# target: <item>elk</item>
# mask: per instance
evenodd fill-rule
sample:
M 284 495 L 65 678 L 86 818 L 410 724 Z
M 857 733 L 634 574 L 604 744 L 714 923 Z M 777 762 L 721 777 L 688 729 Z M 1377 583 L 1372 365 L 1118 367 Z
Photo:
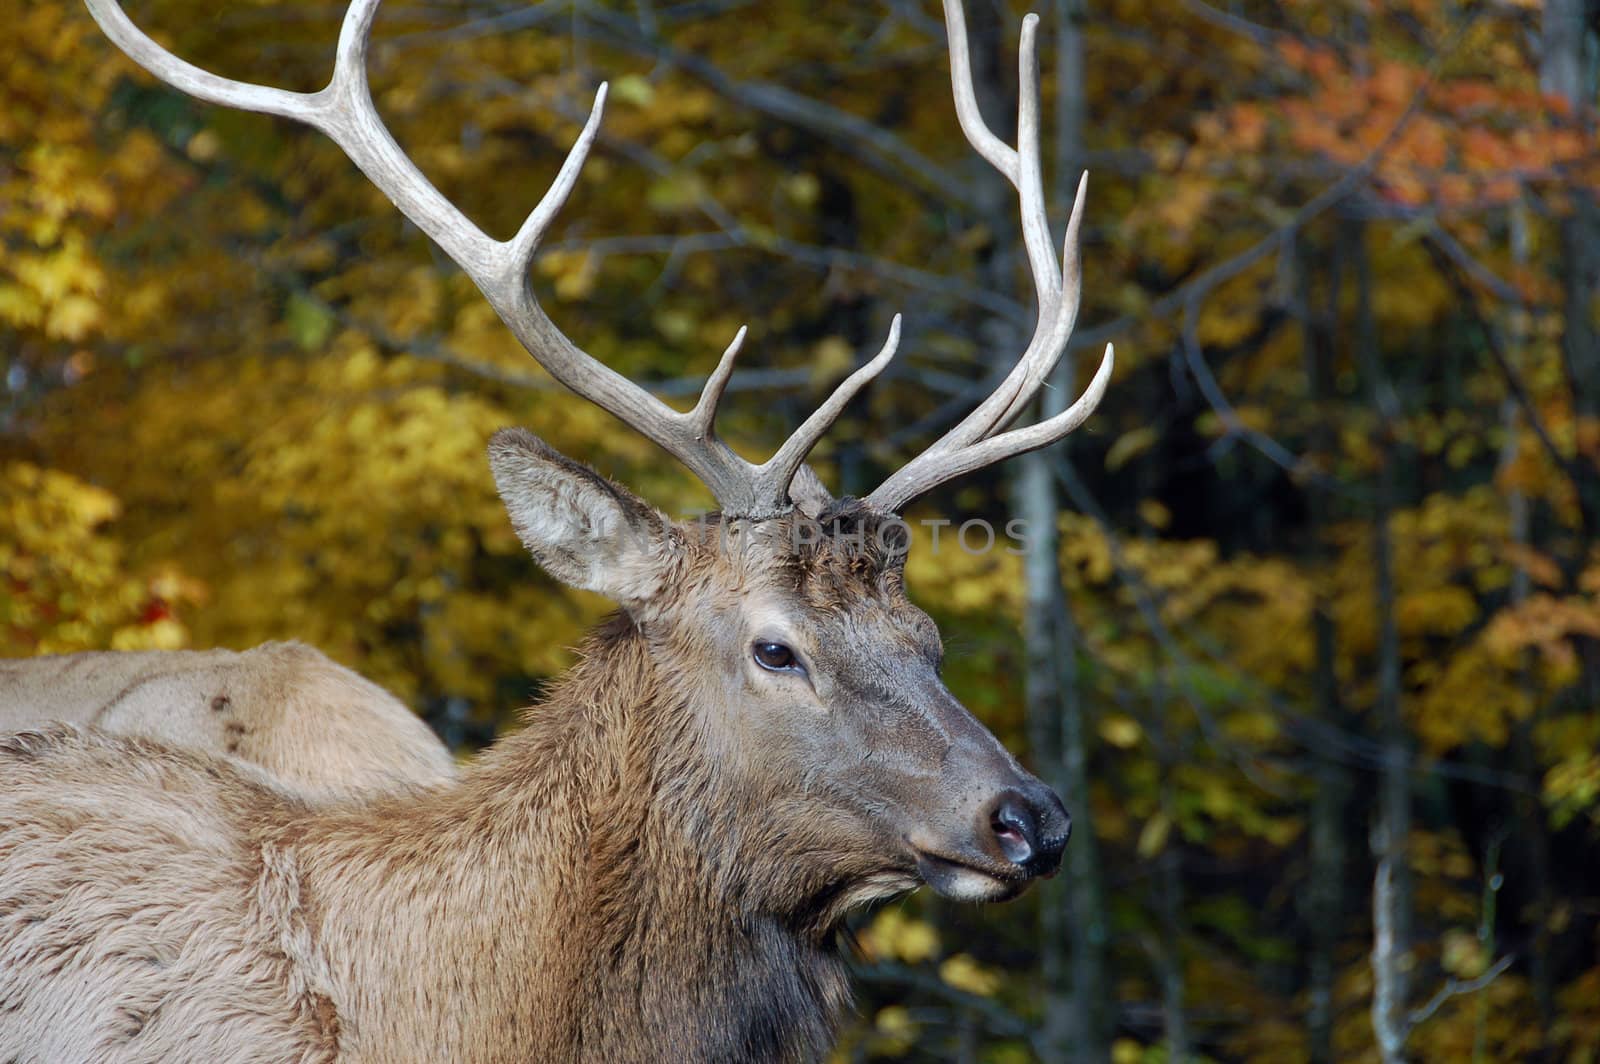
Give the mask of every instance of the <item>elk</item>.
M 1022 767 L 941 684 L 938 629 L 905 595 L 903 506 L 950 479 L 1063 438 L 1091 413 L 1110 382 L 1110 348 L 1086 392 L 1061 415 L 1010 429 L 1063 352 L 1078 310 L 1081 182 L 1058 262 L 1040 190 L 1034 17 L 1023 24 L 1018 148 L 1005 145 L 977 115 L 959 0 L 945 0 L 955 101 L 965 135 L 1017 187 L 1039 312 L 1037 332 L 1009 375 L 967 418 L 863 498 L 832 498 L 803 463 L 818 438 L 896 350 L 898 318 L 880 354 L 847 378 L 764 464 L 741 460 L 714 433 L 714 415 L 740 344 L 729 346 L 692 411 L 677 412 L 584 353 L 547 318 L 527 287 L 527 266 L 593 143 L 605 89 L 550 190 L 510 242 L 486 237 L 428 183 L 383 128 L 366 89 L 365 58 L 378 0 L 355 0 L 345 17 L 329 87 L 306 95 L 221 79 L 171 56 L 135 27 L 113 0 L 87 0 L 107 35 L 152 74 L 207 101 L 299 119 L 320 128 L 475 281 L 515 334 L 554 376 L 662 446 L 711 488 L 721 511 L 706 522 L 678 522 L 523 430 L 502 430 L 488 444 L 491 469 L 517 535 L 554 578 L 610 597 L 620 609 L 587 638 L 581 659 L 526 716 L 525 725 L 478 757 L 452 786 L 317 809 L 212 755 L 61 724 L 0 738 L 0 1059 L 126 1061 L 788 1061 L 820 1058 L 849 996 L 837 931 L 853 908 L 926 885 L 958 901 L 1006 900 L 1057 869 L 1071 823 L 1057 796 Z
M 0 662 L 0 733 L 52 722 L 65 722 L 196 749 L 232 759 L 309 802 L 332 802 L 448 783 L 456 778 L 456 763 L 444 745 L 418 717 L 385 690 L 305 644 L 268 643 L 249 650 L 91 652 Z

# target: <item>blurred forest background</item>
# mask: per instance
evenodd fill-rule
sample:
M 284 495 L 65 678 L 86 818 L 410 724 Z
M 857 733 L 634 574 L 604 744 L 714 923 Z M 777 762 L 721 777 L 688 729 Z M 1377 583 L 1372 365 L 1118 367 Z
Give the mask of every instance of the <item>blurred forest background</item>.
M 1027 553 L 917 549 L 908 582 L 946 632 L 951 687 L 1068 798 L 1076 826 L 1064 875 L 1008 907 L 967 908 L 920 895 L 862 919 L 860 1010 L 838 1060 L 1592 1061 L 1600 1057 L 1600 226 L 1594 0 L 1161 0 L 1040 0 L 1050 176 L 1058 233 L 1080 168 L 1091 168 L 1079 352 L 1119 346 L 1110 398 L 1068 444 L 940 492 L 909 515 L 1036 522 Z M 10 46 L 0 78 L 0 654 L 308 641 L 398 693 L 464 753 L 508 727 L 606 605 L 546 580 L 513 540 L 482 458 L 491 431 L 519 423 L 682 515 L 710 501 L 666 456 L 545 378 L 471 287 L 318 133 L 192 102 L 133 69 L 72 0 L 0 0 Z M 1022 348 L 1033 316 L 1010 189 L 966 147 L 953 117 L 941 14 L 924 0 L 393 0 L 379 18 L 373 76 L 378 104 L 425 172 L 491 234 L 509 235 L 551 179 L 601 78 L 613 84 L 602 140 L 534 276 L 551 314 L 587 349 L 665 396 L 691 396 L 741 322 L 753 330 L 723 418 L 726 436 L 764 455 L 850 366 L 876 348 L 895 309 L 908 314 L 902 358 L 824 442 L 818 462 L 835 490 L 865 490 L 969 408 Z M 183 56 L 226 74 L 310 91 L 327 76 L 341 8 L 329 0 L 148 0 L 130 11 Z M 1000 130 L 1014 106 L 1018 3 L 977 0 L 968 13 L 988 114 Z

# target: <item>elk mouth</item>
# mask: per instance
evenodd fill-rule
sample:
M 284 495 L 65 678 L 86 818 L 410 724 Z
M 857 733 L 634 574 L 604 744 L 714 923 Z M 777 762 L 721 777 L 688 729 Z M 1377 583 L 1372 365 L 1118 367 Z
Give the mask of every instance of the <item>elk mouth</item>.
M 912 845 L 917 871 L 925 883 L 939 894 L 952 900 L 994 902 L 1011 900 L 1021 894 L 1035 877 L 1020 865 L 995 861 L 981 857 L 960 858 Z

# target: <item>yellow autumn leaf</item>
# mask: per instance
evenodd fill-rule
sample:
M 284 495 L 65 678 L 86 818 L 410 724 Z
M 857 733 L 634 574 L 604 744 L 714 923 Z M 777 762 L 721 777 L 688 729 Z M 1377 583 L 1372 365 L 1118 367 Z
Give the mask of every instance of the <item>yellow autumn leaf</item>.
M 1112 1045 L 1111 1056 L 1112 1064 L 1140 1064 L 1144 1059 L 1144 1048 L 1141 1044 L 1130 1038 L 1118 1038 Z
M 908 916 L 900 907 L 890 907 L 881 911 L 857 937 L 864 951 L 871 959 L 888 960 L 897 959 L 914 964 L 921 963 L 937 955 L 941 949 L 937 930 L 925 921 Z
M 635 107 L 647 107 L 654 101 L 656 93 L 654 87 L 648 79 L 638 74 L 628 74 L 613 80 L 610 85 L 610 98 L 620 103 L 625 103 Z
M 568 260 L 568 267 L 558 274 L 555 284 L 556 295 L 563 301 L 576 301 L 586 299 L 593 291 L 598 271 L 598 261 L 594 255 L 585 251 Z
M 900 957 L 909 963 L 920 963 L 933 957 L 939 952 L 940 942 L 938 933 L 932 925 L 920 920 L 907 920 L 902 926 L 896 941 L 896 951 Z
M 957 989 L 981 996 L 993 996 L 1001 988 L 1001 975 L 984 967 L 967 953 L 959 953 L 945 960 L 939 967 L 939 975 L 945 983 Z
M 1137 508 L 1140 518 L 1150 527 L 1159 531 L 1164 530 L 1170 525 L 1172 517 L 1171 511 L 1161 502 L 1152 498 L 1147 498 L 1139 502 Z
M 788 176 L 783 183 L 783 189 L 788 198 L 798 205 L 804 207 L 812 207 L 821 195 L 821 183 L 813 173 L 799 173 Z
M 813 346 L 809 367 L 810 376 L 814 385 L 821 386 L 845 374 L 854 364 L 854 348 L 842 337 L 835 335 L 822 339 Z
M 890 1005 L 878 1011 L 873 1020 L 874 1033 L 878 1036 L 877 1049 L 883 1054 L 891 1056 L 903 1055 L 916 1043 L 920 1028 L 910 1010 L 902 1005 Z
M 44 324 L 46 334 L 54 338 L 72 341 L 82 341 L 101 320 L 101 308 L 96 300 L 82 294 L 70 294 L 61 299 L 50 309 Z
M 1486 970 L 1488 963 L 1488 956 L 1481 942 L 1474 933 L 1459 928 L 1446 931 L 1443 937 L 1440 962 L 1445 971 L 1459 978 L 1466 979 L 1476 978 Z
M 1165 848 L 1172 825 L 1171 819 L 1164 813 L 1158 813 L 1147 821 L 1140 834 L 1137 844 L 1137 853 L 1142 858 L 1149 859 L 1160 853 Z
M 1160 431 L 1155 426 L 1142 426 L 1121 435 L 1108 450 L 1104 461 L 1106 470 L 1115 472 L 1156 443 L 1160 438 Z
M 1127 749 L 1136 746 L 1143 737 L 1142 727 L 1136 720 L 1124 714 L 1110 713 L 1100 721 L 1097 730 L 1101 738 L 1111 745 L 1121 749 Z

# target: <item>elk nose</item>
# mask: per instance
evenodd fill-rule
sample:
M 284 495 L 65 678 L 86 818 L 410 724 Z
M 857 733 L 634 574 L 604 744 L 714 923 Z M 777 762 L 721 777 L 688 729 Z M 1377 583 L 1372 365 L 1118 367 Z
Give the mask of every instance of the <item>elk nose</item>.
M 1004 857 L 1032 875 L 1051 875 L 1057 869 L 1070 832 L 1070 818 L 1055 791 L 1041 784 L 1027 789 L 1007 789 L 990 802 L 987 810 L 989 827 L 995 841 Z

